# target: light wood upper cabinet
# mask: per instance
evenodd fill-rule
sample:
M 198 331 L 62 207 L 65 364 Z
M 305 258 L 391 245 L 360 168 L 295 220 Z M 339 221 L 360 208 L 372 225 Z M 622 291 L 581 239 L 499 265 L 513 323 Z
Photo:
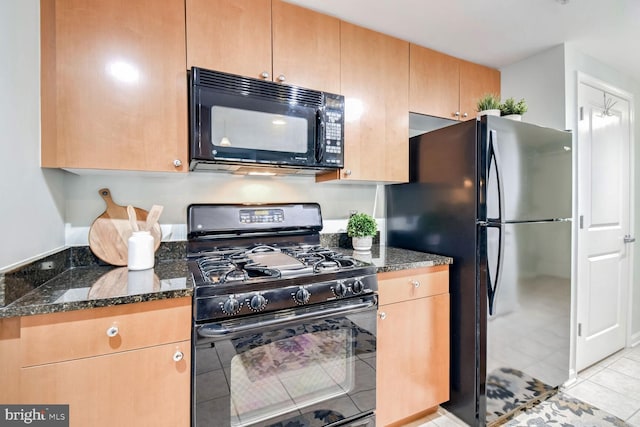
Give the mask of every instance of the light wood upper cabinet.
M 498 70 L 489 68 L 481 65 L 466 61 L 460 60 L 460 110 L 473 112 L 472 116 L 475 118 L 477 113 L 477 102 L 484 94 L 489 93 L 500 95 L 500 73 Z
M 446 118 L 455 119 L 454 113 L 459 109 L 459 59 L 424 47 L 411 44 L 410 49 L 410 94 L 409 99 L 410 111 Z
M 337 18 L 322 14 L 279 0 L 273 0 L 272 9 L 273 77 L 275 81 L 280 81 L 281 75 L 286 79 L 282 82 L 304 87 L 334 93 L 340 93 L 340 22 Z
M 41 0 L 42 167 L 51 167 L 155 171 L 188 171 L 187 91 L 185 59 L 184 0 L 118 2 L 95 0 Z
M 377 373 L 376 424 L 383 426 L 409 420 L 436 410 L 439 404 L 449 400 L 449 318 L 450 306 L 448 265 L 428 268 L 392 272 L 379 274 L 379 293 L 380 299 L 377 335 Z
M 317 176 L 318 181 L 337 179 L 357 181 L 395 182 L 408 182 L 408 127 L 409 43 L 405 41 L 341 21 L 341 91 L 345 98 L 345 157 L 343 170 Z
M 278 0 L 186 0 L 187 24 L 187 64 L 189 68 L 194 66 L 256 78 L 260 78 L 333 93 L 340 93 L 340 21 L 336 18 Z
M 194 66 L 256 78 L 260 78 L 266 72 L 271 80 L 272 72 L 271 33 L 271 0 L 186 0 L 187 68 Z
M 70 404 L 70 426 L 162 425 L 173 426 L 187 425 L 190 415 L 191 299 L 187 297 L 109 307 L 23 317 L 20 323 L 20 351 L 19 388 L 14 389 L 14 394 L 18 395 L 21 403 Z
M 409 107 L 410 111 L 455 120 L 468 120 L 476 118 L 476 105 L 479 98 L 486 93 L 500 94 L 500 71 L 460 59 L 423 47 L 412 44 L 410 48 L 410 88 Z

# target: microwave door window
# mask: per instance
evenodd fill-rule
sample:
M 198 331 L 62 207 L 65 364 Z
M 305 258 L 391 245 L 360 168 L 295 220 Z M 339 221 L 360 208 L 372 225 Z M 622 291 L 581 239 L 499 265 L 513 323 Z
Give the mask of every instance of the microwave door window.
M 306 118 L 243 109 L 239 109 L 221 106 L 213 106 L 211 110 L 211 131 L 212 143 L 217 151 L 230 153 L 242 151 L 244 157 L 250 152 L 263 151 L 287 153 L 304 157 L 308 150 L 308 138 L 310 124 Z

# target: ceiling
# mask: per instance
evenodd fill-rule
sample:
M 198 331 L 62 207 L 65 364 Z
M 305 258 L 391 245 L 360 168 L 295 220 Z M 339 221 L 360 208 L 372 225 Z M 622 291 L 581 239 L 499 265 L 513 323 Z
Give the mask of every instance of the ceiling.
M 637 46 L 640 42 L 640 0 L 285 0 L 294 3 L 375 30 L 461 58 L 496 68 L 503 67 L 564 42 L 570 42 L 579 50 L 640 82 L 640 57 Z

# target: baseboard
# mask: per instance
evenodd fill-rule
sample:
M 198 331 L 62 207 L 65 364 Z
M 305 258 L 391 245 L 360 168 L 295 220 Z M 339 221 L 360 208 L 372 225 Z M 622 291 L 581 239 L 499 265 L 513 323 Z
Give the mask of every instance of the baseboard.
M 640 345 L 640 332 L 636 332 L 638 333 L 632 334 L 630 342 L 630 346 L 633 347 Z

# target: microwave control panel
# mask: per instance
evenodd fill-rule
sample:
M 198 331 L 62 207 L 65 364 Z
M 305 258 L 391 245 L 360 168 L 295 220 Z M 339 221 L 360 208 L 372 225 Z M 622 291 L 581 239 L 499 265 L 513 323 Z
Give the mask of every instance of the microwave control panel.
M 325 102 L 324 109 L 321 111 L 322 117 L 320 121 L 324 125 L 319 127 L 321 134 L 318 139 L 317 152 L 317 161 L 322 166 L 339 168 L 343 168 L 344 158 L 344 96 L 325 93 Z

